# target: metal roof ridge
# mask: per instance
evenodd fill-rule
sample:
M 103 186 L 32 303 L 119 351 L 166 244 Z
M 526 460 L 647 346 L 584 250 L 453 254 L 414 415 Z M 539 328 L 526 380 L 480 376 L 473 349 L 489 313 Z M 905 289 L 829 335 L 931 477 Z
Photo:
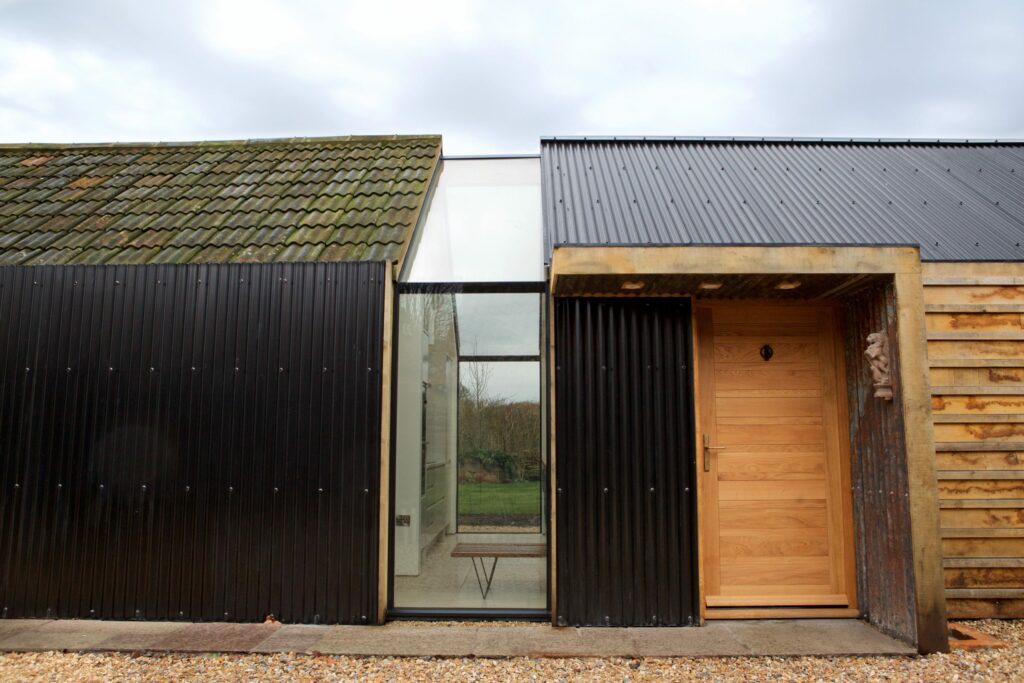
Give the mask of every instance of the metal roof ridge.
M 365 135 L 259 138 L 221 140 L 114 142 L 56 143 L 27 142 L 23 143 L 0 143 L 0 151 L 13 150 L 103 149 L 195 148 L 202 147 L 220 148 L 232 147 L 294 145 L 313 145 L 372 142 L 401 142 L 419 140 L 441 142 L 441 134 L 422 134 L 402 135 Z
M 955 146 L 978 145 L 1024 145 L 1024 138 L 918 138 L 886 137 L 770 136 L 696 136 L 626 135 L 612 136 L 587 135 L 583 136 L 540 136 L 541 144 L 568 142 L 673 142 L 696 143 L 745 143 L 749 144 L 768 143 L 809 144 L 894 145 L 948 145 Z
M 442 160 L 447 161 L 462 161 L 485 160 L 500 160 L 539 159 L 541 155 L 538 151 L 537 153 L 511 153 L 479 154 L 475 155 L 469 154 L 442 155 Z
M 622 248 L 637 249 L 646 248 L 657 249 L 703 247 L 726 248 L 824 247 L 841 249 L 848 248 L 874 247 L 897 248 L 911 248 L 920 250 L 920 244 L 915 242 L 883 242 L 873 241 L 869 242 L 801 241 L 784 241 L 768 242 L 762 241 L 740 242 L 717 242 L 699 241 L 677 242 L 624 242 L 620 241 L 599 243 L 591 242 L 579 242 L 563 241 L 551 245 L 552 250 L 566 248 L 573 249 Z

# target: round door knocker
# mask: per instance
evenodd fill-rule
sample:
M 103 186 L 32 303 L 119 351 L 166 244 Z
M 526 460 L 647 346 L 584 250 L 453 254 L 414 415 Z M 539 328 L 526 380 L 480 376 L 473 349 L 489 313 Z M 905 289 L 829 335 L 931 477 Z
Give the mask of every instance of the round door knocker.
M 764 344 L 759 351 L 760 355 L 764 361 L 768 361 L 774 356 L 774 351 L 770 344 Z

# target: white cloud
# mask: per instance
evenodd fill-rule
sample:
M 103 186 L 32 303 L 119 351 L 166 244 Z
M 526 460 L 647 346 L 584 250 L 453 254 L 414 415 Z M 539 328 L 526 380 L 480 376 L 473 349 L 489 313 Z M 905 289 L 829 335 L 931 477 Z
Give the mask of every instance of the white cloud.
M 461 42 L 470 41 L 479 35 L 478 13 L 485 5 L 472 3 L 467 0 L 434 0 L 428 1 L 392 0 L 358 0 L 347 3 L 337 3 L 344 8 L 342 14 L 344 25 L 359 35 L 362 43 L 384 43 L 391 47 L 398 47 L 414 42 L 429 43 L 440 39 Z
M 147 138 L 162 139 L 412 132 L 442 132 L 447 153 L 531 151 L 541 134 L 781 134 L 1011 137 L 1024 134 L 1024 81 L 1018 74 L 1024 59 L 1024 6 L 1013 0 L 992 0 L 983 14 L 956 0 L 886 2 L 875 0 L 816 2 L 809 0 L 630 0 L 475 2 L 468 0 L 181 0 L 177 1 L 95 0 L 87 12 L 71 0 L 0 1 L 0 138 L 8 141 Z
M 679 125 L 673 122 L 686 122 L 688 126 L 702 134 L 728 134 L 735 131 L 751 108 L 753 95 L 747 88 L 721 81 L 690 79 L 673 75 L 662 75 L 643 79 L 635 83 L 625 84 L 608 93 L 595 97 L 582 112 L 583 126 L 589 132 L 625 135 L 634 134 L 639 130 L 648 134 L 661 135 L 679 134 Z
M 300 47 L 303 40 L 304 29 L 300 21 L 301 14 L 290 13 L 287 4 L 276 3 L 272 0 L 210 0 L 191 9 L 195 14 L 198 32 L 212 49 L 233 58 L 262 60 L 281 53 L 285 50 Z
M 35 42 L 3 41 L 0 45 L 0 92 L 5 94 L 0 100 L 0 131 L 27 131 L 22 140 L 91 141 L 109 139 L 113 130 L 119 139 L 160 139 L 165 135 L 202 118 L 203 114 L 187 93 L 161 80 L 150 66 L 141 62 L 113 62 L 89 51 L 75 48 L 67 49 Z

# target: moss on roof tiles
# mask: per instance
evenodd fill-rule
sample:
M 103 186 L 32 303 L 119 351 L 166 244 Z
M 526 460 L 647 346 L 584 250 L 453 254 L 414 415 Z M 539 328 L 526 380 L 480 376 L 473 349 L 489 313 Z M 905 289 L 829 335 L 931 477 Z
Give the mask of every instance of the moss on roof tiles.
M 231 213 L 223 223 L 221 227 L 235 227 L 250 228 L 258 226 L 262 224 L 269 211 L 254 211 L 250 212 L 237 212 Z
M 38 232 L 32 232 L 28 233 L 19 233 L 21 238 L 11 247 L 16 250 L 34 249 L 46 247 L 60 236 L 54 233 Z
M 81 222 L 75 225 L 75 232 L 85 232 L 108 229 L 111 225 L 120 219 L 118 217 L 106 215 L 92 215 L 84 217 Z M 132 217 L 133 220 L 137 221 L 138 217 Z
M 304 227 L 294 231 L 290 235 L 287 240 L 287 244 L 324 244 L 328 242 L 337 229 L 332 226 L 324 226 L 320 227 Z
M 324 244 L 289 244 L 277 254 L 275 260 L 280 261 L 290 261 L 294 262 L 315 261 L 324 248 Z
M 0 265 L 15 265 L 27 262 L 37 252 L 33 250 L 17 250 L 7 248 L 0 250 Z
M 268 262 L 275 260 L 274 258 L 283 248 L 281 245 L 276 244 L 272 245 L 250 245 L 234 253 L 230 259 L 230 262 L 243 262 L 247 263 Z M 354 259 L 320 259 L 323 260 L 356 260 Z
M 204 228 L 206 229 L 189 228 L 173 231 L 173 236 L 168 240 L 166 244 L 173 247 L 182 246 L 200 246 L 204 245 L 217 233 L 217 229 Z
M 250 244 L 283 246 L 291 233 L 291 229 L 283 228 L 262 227 L 253 232 L 249 240 Z
M 102 262 L 110 264 L 120 264 L 131 265 L 144 264 L 151 261 L 159 249 L 155 248 L 135 248 L 129 247 L 127 248 L 118 250 Z
M 182 263 L 204 261 L 396 260 L 403 254 L 419 215 L 440 155 L 440 136 L 384 136 L 186 143 L 144 143 L 84 145 L 0 145 L 0 264 L 143 263 Z
M 221 263 L 228 262 L 233 254 L 238 248 L 234 246 L 227 246 L 207 245 L 191 256 L 191 262 L 202 263 Z
M 70 231 L 60 236 L 47 246 L 54 248 L 82 248 L 88 245 L 98 238 L 95 231 L 82 232 L 74 231 Z
M 8 233 L 4 234 L 0 234 L 0 250 L 11 248 L 22 239 L 24 233 Z
M 56 215 L 51 217 L 46 221 L 38 226 L 37 230 L 47 232 L 65 232 L 81 221 L 83 217 L 80 215 Z
M 210 240 L 211 244 L 240 246 L 249 244 L 258 230 L 255 228 L 222 228 Z
M 3 231 L 24 232 L 35 230 L 49 221 L 51 217 L 45 216 L 36 216 L 18 215 L 6 222 L 3 226 Z
M 176 234 L 172 231 L 168 230 L 148 230 L 142 231 L 133 238 L 128 246 L 139 247 L 163 247 Z
M 172 264 L 177 263 L 186 263 L 191 262 L 193 255 L 197 253 L 201 249 L 198 247 L 165 247 L 158 250 L 156 255 L 148 262 L 153 264 L 166 263 Z
M 328 194 L 330 195 L 322 195 L 312 198 L 307 206 L 310 211 L 337 211 L 350 205 L 353 199 L 351 195 Z
M 338 226 L 341 222 L 342 209 L 328 209 L 324 210 L 318 209 L 312 211 L 303 218 L 302 223 L 305 226 Z
M 367 250 L 365 244 L 360 244 L 356 245 L 350 244 L 330 244 L 322 251 L 320 255 L 324 260 L 335 260 L 340 261 L 361 260 Z

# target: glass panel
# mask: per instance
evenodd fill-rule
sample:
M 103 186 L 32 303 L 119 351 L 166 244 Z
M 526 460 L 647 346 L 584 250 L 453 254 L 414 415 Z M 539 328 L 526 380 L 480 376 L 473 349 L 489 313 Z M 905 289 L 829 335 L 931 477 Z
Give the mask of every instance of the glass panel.
M 476 337 L 490 355 L 521 355 L 539 351 L 540 296 L 515 294 L 492 295 L 402 294 L 399 299 L 397 327 L 394 534 L 394 607 L 452 609 L 546 608 L 547 600 L 547 542 L 544 501 L 546 470 L 542 431 L 544 406 L 541 385 L 543 361 L 459 361 L 464 317 L 478 320 Z M 526 544 L 533 549 L 524 557 L 496 557 L 513 544 Z M 484 554 L 465 554 L 465 544 L 484 544 Z M 502 311 L 507 311 L 516 323 L 505 320 Z M 489 590 L 485 578 L 494 569 Z M 534 332 L 519 335 L 519 326 Z
M 542 468 L 541 455 L 540 370 L 538 362 L 461 362 L 460 370 L 458 488 L 458 531 L 463 532 L 541 532 L 541 490 Z
M 466 282 L 543 281 L 543 240 L 539 158 L 445 160 L 423 225 L 413 246 L 408 274 L 403 273 L 403 280 L 411 282 Z
M 456 296 L 459 356 L 485 355 L 492 356 L 525 355 L 538 355 L 540 350 L 539 343 L 539 318 L 541 299 L 540 294 L 460 294 Z

